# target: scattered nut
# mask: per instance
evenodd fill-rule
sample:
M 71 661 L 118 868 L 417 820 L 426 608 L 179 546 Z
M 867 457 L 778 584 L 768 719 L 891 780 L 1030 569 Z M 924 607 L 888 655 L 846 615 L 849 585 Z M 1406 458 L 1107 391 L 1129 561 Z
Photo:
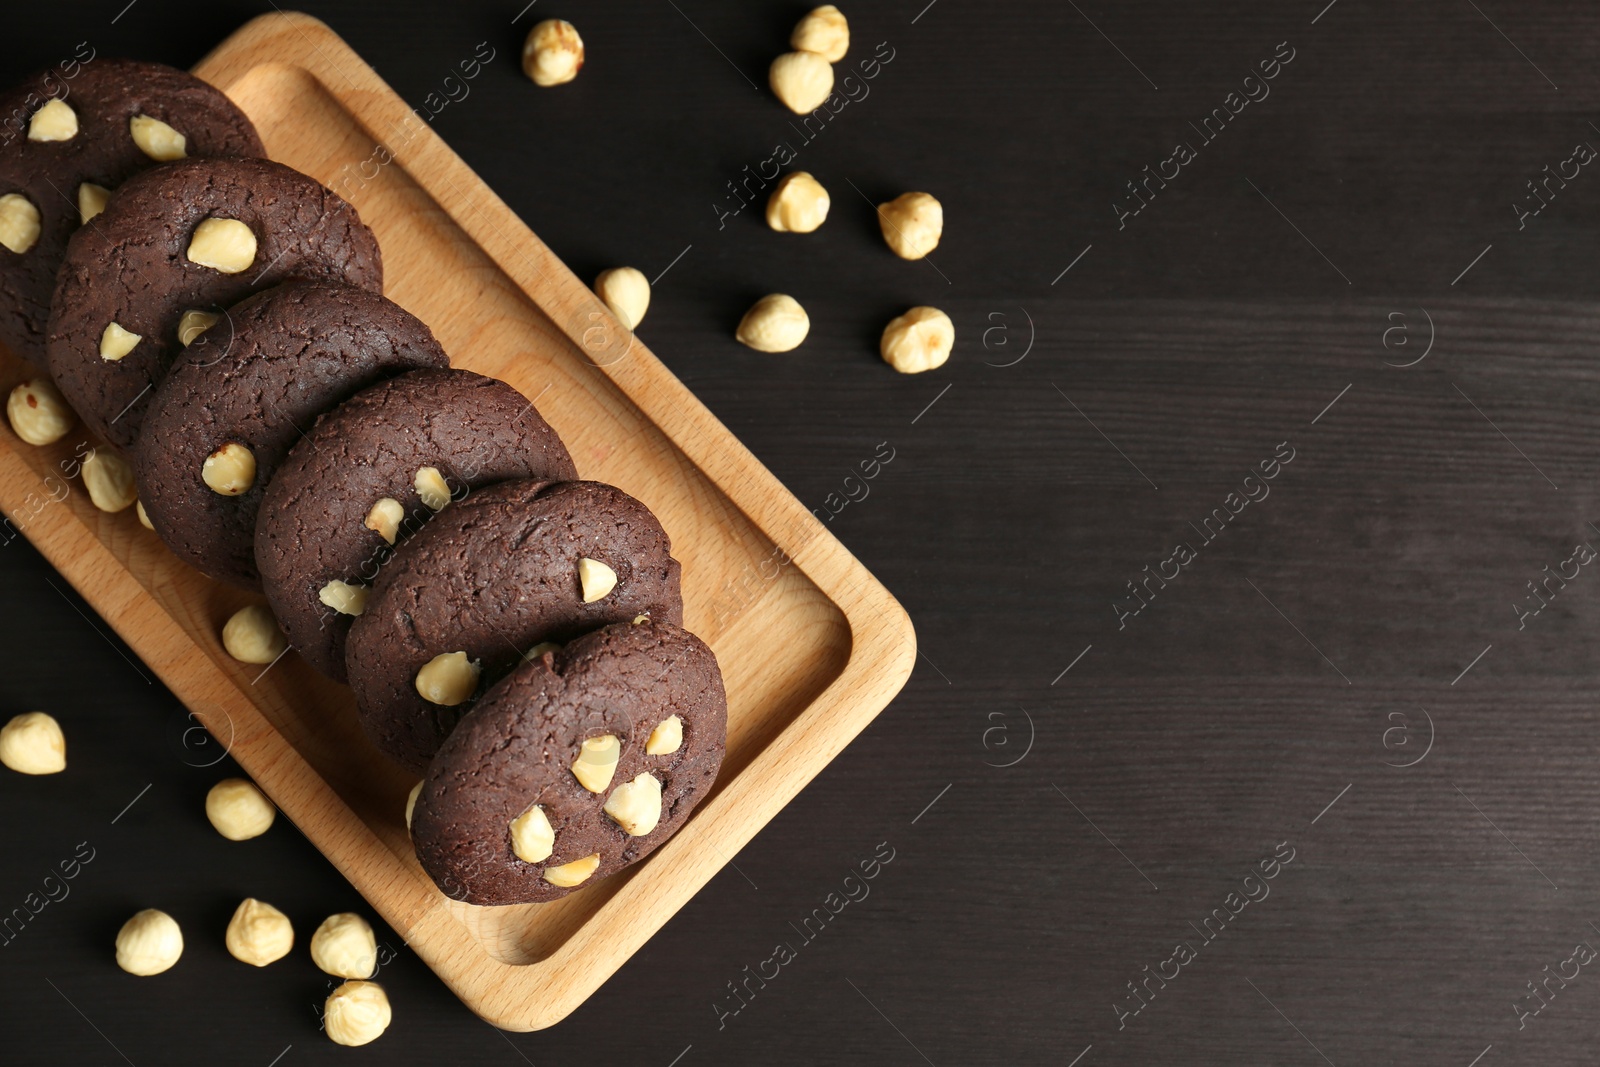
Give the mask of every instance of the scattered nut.
M 287 955 L 293 944 L 293 928 L 287 916 L 272 905 L 252 898 L 246 898 L 237 908 L 228 925 L 225 936 L 226 949 L 235 958 L 258 967 L 263 967 Z
M 323 1019 L 324 1029 L 330 1039 L 339 1045 L 356 1046 L 367 1044 L 382 1035 L 392 1020 L 392 1010 L 384 990 L 375 982 L 355 980 L 340 984 L 326 999 Z
M 451 502 L 452 494 L 447 482 L 437 467 L 428 466 L 419 469 L 414 478 L 414 487 L 424 505 L 436 512 L 441 510 Z
M 428 702 L 443 706 L 456 706 L 470 699 L 477 688 L 481 667 L 478 662 L 469 660 L 464 650 L 437 655 L 419 670 L 415 680 L 415 689 Z
M 923 258 L 937 247 L 942 236 L 943 214 L 941 202 L 925 192 L 907 192 L 877 208 L 881 231 L 887 244 L 895 254 L 905 259 L 912 260 Z
M 562 645 L 555 642 L 545 641 L 535 645 L 524 654 L 523 659 L 529 661 L 541 658 L 545 653 L 559 651 Z
M 80 223 L 85 224 L 103 212 L 110 195 L 110 190 L 93 183 L 85 182 L 80 184 L 77 193 L 77 202 L 80 214 Z
M 7 416 L 13 430 L 25 443 L 40 446 L 52 444 L 65 435 L 75 422 L 74 412 L 48 378 L 36 378 L 19 383 L 9 394 L 7 405 Z
M 70 140 L 80 131 L 76 112 L 62 99 L 56 98 L 48 101 L 33 114 L 29 123 L 28 140 L 36 142 L 57 142 Z
M 573 775 L 586 790 L 592 793 L 602 793 L 609 787 L 620 757 L 620 740 L 615 735 L 607 734 L 582 741 L 580 752 L 571 768 Z
M 565 20 L 549 19 L 536 24 L 530 31 L 525 41 L 522 57 L 522 66 L 525 74 L 539 86 L 548 87 L 571 82 L 582 68 L 585 57 L 584 44 L 574 26 Z
M 264 665 L 274 662 L 287 649 L 287 641 L 270 609 L 260 604 L 252 604 L 240 609 L 229 618 L 222 631 L 222 642 L 227 653 L 238 661 L 249 664 Z
M 150 519 L 146 510 L 140 500 L 135 500 L 136 511 L 140 524 L 147 529 L 154 531 L 153 524 Z
M 217 782 L 208 792 L 205 803 L 207 819 L 222 836 L 232 841 L 243 841 L 257 837 L 266 832 L 275 820 L 276 810 L 274 806 L 254 783 L 244 778 L 228 778 Z
M 809 318 L 801 305 L 793 298 L 784 294 L 771 294 L 758 301 L 743 317 L 736 331 L 736 339 L 754 350 L 769 353 L 787 352 L 799 346 L 809 333 Z
M 554 830 L 540 805 L 534 805 L 511 822 L 510 830 L 513 852 L 520 859 L 529 863 L 540 863 L 552 855 L 555 836 Z
M 365 527 L 379 534 L 388 544 L 393 545 L 396 540 L 400 524 L 404 517 L 404 508 L 396 499 L 385 497 L 376 502 L 370 510 L 364 522 Z
M 0 197 L 0 245 L 19 255 L 27 252 L 37 241 L 42 231 L 40 214 L 36 206 L 22 194 L 10 193 Z
M 178 326 L 178 338 L 182 347 L 187 347 L 204 332 L 221 319 L 221 314 L 208 312 L 196 309 L 184 311 Z
M 319 599 L 321 603 L 344 615 L 360 616 L 364 611 L 370 591 L 368 587 L 350 584 L 338 579 L 326 583 L 319 592 Z
M 82 463 L 81 474 L 91 501 L 96 508 L 107 513 L 117 513 L 133 505 L 138 497 L 133 470 L 130 464 L 118 455 L 105 449 L 95 449 Z
M 585 557 L 579 560 L 577 567 L 583 602 L 587 604 L 597 602 L 611 593 L 617 584 L 618 577 L 615 571 L 605 563 Z
M 613 790 L 603 809 L 629 836 L 646 836 L 656 828 L 660 820 L 662 803 L 662 783 L 649 773 L 643 773 Z
M 247 491 L 253 486 L 256 476 L 256 462 L 253 452 L 246 446 L 237 442 L 228 442 L 208 456 L 202 466 L 202 478 L 206 485 L 218 494 L 226 496 L 237 496 Z
M 119 361 L 131 352 L 142 339 L 142 335 L 133 333 L 114 321 L 109 323 L 102 333 L 99 348 L 99 353 L 102 359 L 108 361 Z
M 918 373 L 942 366 L 948 359 L 954 343 L 954 327 L 948 316 L 937 308 L 918 306 L 892 320 L 885 328 L 880 341 L 880 351 L 883 359 L 896 370 L 904 374 Z
M 641 271 L 631 267 L 620 267 L 602 271 L 595 280 L 595 291 L 602 301 L 627 330 L 635 330 L 645 315 L 649 305 L 651 293 L 649 283 Z
M 408 830 L 410 829 L 414 810 L 416 802 L 426 781 L 419 780 L 409 793 L 406 805 L 405 813 L 406 825 Z
M 835 5 L 827 4 L 816 8 L 799 20 L 791 35 L 790 44 L 793 49 L 819 54 L 831 63 L 838 63 L 847 52 L 849 44 L 849 30 L 847 20 Z
M 132 117 L 130 121 L 130 133 L 136 145 L 150 158 L 163 162 L 186 158 L 186 138 L 168 124 L 152 117 L 140 114 Z
M 183 952 L 183 940 L 180 928 L 171 915 L 156 909 L 146 909 L 137 913 L 122 926 L 116 938 L 116 962 L 121 969 L 133 975 L 146 976 L 161 973 L 175 964 Z
M 651 755 L 664 755 L 674 753 L 681 747 L 683 734 L 681 717 L 673 715 L 659 723 L 652 731 L 646 742 L 646 754 Z
M 207 218 L 199 224 L 191 238 L 186 255 L 190 261 L 226 274 L 237 274 L 249 268 L 255 260 L 257 249 L 257 238 L 248 225 L 239 220 L 223 218 Z
M 354 913 L 339 913 L 330 916 L 321 923 L 312 936 L 310 946 L 312 960 L 324 973 L 348 979 L 367 979 L 377 970 L 377 950 L 374 931 L 364 918 Z
M 551 884 L 560 887 L 572 887 L 580 884 L 592 876 L 599 865 L 600 859 L 599 854 L 595 853 L 580 859 L 544 871 L 542 877 Z
M 30 712 L 15 716 L 0 728 L 0 763 L 13 770 L 30 775 L 52 774 L 64 770 L 66 765 L 64 735 L 57 721 L 51 716 L 42 712 Z
M 822 56 L 810 51 L 794 51 L 778 56 L 769 68 L 769 85 L 779 100 L 797 114 L 806 114 L 823 105 L 833 92 L 834 76 L 832 65 Z
M 831 203 L 830 195 L 809 172 L 795 171 L 785 176 L 773 190 L 766 207 L 766 220 L 770 228 L 778 232 L 810 233 L 820 227 L 827 217 Z
M 631 620 L 631 625 L 641 625 L 650 621 L 650 615 L 647 613 L 640 613 Z

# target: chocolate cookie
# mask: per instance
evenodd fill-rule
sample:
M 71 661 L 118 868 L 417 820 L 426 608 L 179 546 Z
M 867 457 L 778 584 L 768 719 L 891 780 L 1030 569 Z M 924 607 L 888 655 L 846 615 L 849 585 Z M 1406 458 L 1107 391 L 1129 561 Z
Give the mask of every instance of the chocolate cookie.
M 410 830 L 422 866 L 446 895 L 472 904 L 495 905 L 549 901 L 594 882 L 650 854 L 682 825 L 716 780 L 726 745 L 726 697 L 715 655 L 697 637 L 671 624 L 651 620 L 607 626 L 520 666 L 481 697 L 438 751 L 415 802 Z
M 257 294 L 228 309 L 223 322 L 203 333 L 178 357 L 150 402 L 143 429 L 132 453 L 140 500 L 154 529 L 177 556 L 212 577 L 251 588 L 260 588 L 253 545 L 258 510 L 277 466 L 319 417 L 362 389 L 407 370 L 448 366 L 448 358 L 427 327 L 404 309 L 374 292 L 337 283 L 293 281 Z
M 345 680 L 345 639 L 362 597 L 394 550 L 390 545 L 416 531 L 436 510 L 479 489 L 503 480 L 571 481 L 578 475 L 565 447 L 529 401 L 509 385 L 467 370 L 413 370 L 364 390 L 318 421 L 279 466 L 265 493 L 256 523 L 255 554 L 266 595 L 292 646 L 315 667 L 339 681 Z M 373 509 L 382 499 L 395 502 L 400 519 L 389 537 L 367 524 Z
M 566 641 L 596 627 L 646 614 L 666 623 L 681 624 L 680 570 L 664 529 L 643 504 L 613 486 L 595 482 L 542 483 L 521 480 L 498 483 L 451 505 L 405 543 L 378 576 L 347 640 L 347 671 L 364 728 L 377 747 L 399 763 L 420 774 L 478 692 L 485 689 L 543 641 Z M 616 584 L 601 595 L 608 572 Z
M 182 71 L 161 64 L 92 57 L 86 62 L 70 61 L 59 69 L 40 72 L 0 96 L 0 198 L 17 197 L 0 216 L 15 212 L 29 234 L 36 223 L 37 237 L 0 243 L 0 342 L 43 369 L 46 329 L 58 269 L 70 237 L 99 206 L 106 190 L 114 189 L 138 171 L 181 156 L 262 156 L 264 149 L 249 119 L 217 89 Z M 162 126 L 182 137 L 181 146 Z
M 113 193 L 102 215 L 70 238 L 51 308 L 47 347 L 50 369 L 59 387 L 91 430 L 119 448 L 128 448 L 136 438 L 152 393 L 181 347 L 180 330 L 186 311 L 216 313 L 249 295 L 293 278 L 340 282 L 381 292 L 381 256 L 375 239 L 350 205 L 309 177 L 283 165 L 262 159 L 195 159 L 177 162 L 134 176 Z

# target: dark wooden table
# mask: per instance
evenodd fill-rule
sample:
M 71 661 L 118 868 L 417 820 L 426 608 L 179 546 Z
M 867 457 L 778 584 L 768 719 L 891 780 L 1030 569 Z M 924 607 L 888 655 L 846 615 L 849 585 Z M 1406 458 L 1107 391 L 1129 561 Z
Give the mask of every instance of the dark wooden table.
M 24 543 L 0 550 L 0 712 L 48 708 L 70 721 L 71 773 L 43 782 L 0 773 L 0 911 L 16 906 L 84 842 L 95 858 L 0 954 L 4 1063 L 969 1064 L 1592 1064 L 1599 1058 L 1600 776 L 1594 769 L 1600 575 L 1586 560 L 1599 540 L 1595 281 L 1600 14 L 1592 5 L 1466 0 L 1262 4 L 851 2 L 852 56 L 892 55 L 809 140 L 765 90 L 765 69 L 804 3 L 620 3 L 447 3 L 308 3 L 415 104 L 486 40 L 501 57 L 434 126 L 583 277 L 622 262 L 662 276 L 641 335 L 808 505 L 838 506 L 850 472 L 887 442 L 895 458 L 830 526 L 907 605 L 921 636 L 920 668 L 894 705 L 579 1012 L 546 1033 L 504 1036 L 473 1018 L 391 934 L 392 1031 L 366 1050 L 335 1049 L 317 1030 L 324 980 L 302 955 L 257 972 L 226 958 L 219 934 L 240 896 L 272 899 L 301 929 L 362 901 L 288 824 L 245 847 L 219 840 L 201 814 L 203 793 L 230 764 L 191 734 L 183 711 Z M 185 65 L 268 4 L 98 0 L 92 4 L 10 4 L 4 16 L 7 78 L 70 54 L 76 44 Z M 782 143 L 834 193 L 833 217 L 809 239 L 773 235 L 726 190 Z M 153 901 L 195 917 L 181 970 L 145 983 L 114 969 L 110 942 L 126 914 Z M 953 315 L 959 343 L 946 369 L 903 379 L 877 361 L 876 335 L 890 315 L 923 302 Z M 932 262 L 903 263 L 882 248 L 870 205 L 911 187 L 937 194 L 949 224 Z M 521 35 L 534 19 L 560 15 L 580 26 L 590 61 L 571 87 L 537 91 L 516 68 Z M 796 294 L 814 321 L 808 344 L 790 356 L 752 354 L 731 339 L 742 309 L 769 290 Z M 894 857 L 818 934 L 804 920 L 840 897 L 849 868 L 877 853 Z M 751 978 L 781 942 L 793 951 L 774 979 Z

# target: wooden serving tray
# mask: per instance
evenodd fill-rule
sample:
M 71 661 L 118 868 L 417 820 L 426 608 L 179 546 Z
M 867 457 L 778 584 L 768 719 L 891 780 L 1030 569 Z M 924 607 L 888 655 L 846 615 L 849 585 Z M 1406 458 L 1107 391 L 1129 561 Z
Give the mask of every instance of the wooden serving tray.
M 911 621 L 893 597 L 680 383 L 336 34 L 308 15 L 274 13 L 249 22 L 202 62 L 195 72 L 226 91 L 253 119 L 272 157 L 318 178 L 352 201 L 382 241 L 389 295 L 429 324 L 457 365 L 506 380 L 532 399 L 567 443 L 583 477 L 617 483 L 660 516 L 682 564 L 686 626 L 711 644 L 722 664 L 730 703 L 727 755 L 718 785 L 676 836 L 639 866 L 551 904 L 482 909 L 448 900 L 429 881 L 413 855 L 402 813 L 413 780 L 376 753 L 360 731 L 349 692 L 290 655 L 268 670 L 236 663 L 220 648 L 220 625 L 250 597 L 212 582 L 180 563 L 128 511 L 106 516 L 90 504 L 71 457 L 92 445 L 80 428 L 51 448 L 33 448 L 0 430 L 0 540 L 22 532 L 99 612 L 411 947 L 478 1015 L 508 1030 L 551 1026 L 581 1004 L 887 705 L 909 676 L 916 654 Z M 4 389 L 27 375 L 18 359 L 4 356 Z

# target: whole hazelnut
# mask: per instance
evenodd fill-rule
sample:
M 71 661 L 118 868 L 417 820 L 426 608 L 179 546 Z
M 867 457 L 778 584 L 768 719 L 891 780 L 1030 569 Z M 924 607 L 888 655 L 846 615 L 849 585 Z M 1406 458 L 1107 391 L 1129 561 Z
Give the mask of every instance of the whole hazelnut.
M 942 236 L 943 216 L 942 206 L 936 198 L 926 192 L 908 192 L 878 207 L 878 216 L 882 233 L 887 244 L 898 256 L 910 260 L 923 258 L 936 248 Z
M 828 215 L 831 199 L 824 187 L 807 171 L 795 171 L 785 176 L 773 190 L 766 207 L 766 220 L 770 228 L 778 232 L 809 233 L 820 227 Z
M 881 336 L 880 349 L 883 360 L 902 374 L 918 373 L 942 366 L 948 359 L 954 344 L 954 327 L 948 316 L 936 308 L 922 306 L 913 308 L 889 322 Z
M 75 418 L 73 411 L 51 381 L 45 378 L 33 378 L 18 384 L 9 395 L 7 403 L 7 416 L 13 431 L 26 443 L 38 446 L 51 444 L 63 437 L 74 424 Z
M 327 974 L 348 979 L 369 979 L 377 968 L 377 950 L 373 929 L 360 915 L 353 913 L 340 913 L 330 916 L 321 923 L 311 938 L 310 951 L 314 963 Z
M 57 773 L 64 770 L 66 765 L 64 735 L 57 721 L 51 716 L 42 712 L 30 712 L 15 716 L 0 728 L 0 763 L 11 769 L 25 774 L 38 775 Z
M 271 905 L 253 898 L 246 898 L 237 908 L 228 925 L 225 936 L 225 944 L 229 953 L 241 961 L 260 968 L 286 956 L 293 946 L 293 930 L 289 919 L 283 912 Z
M 338 1044 L 349 1046 L 364 1045 L 381 1036 L 392 1020 L 392 1010 L 382 986 L 370 981 L 354 980 L 343 983 L 330 994 L 325 1003 L 324 1014 L 324 1029 L 330 1039 Z
M 133 505 L 138 498 L 132 466 L 119 455 L 105 449 L 96 448 L 83 462 L 81 469 L 82 478 L 91 501 L 97 509 L 109 513 L 119 512 Z
M 156 909 L 146 909 L 137 913 L 122 926 L 116 938 L 116 961 L 119 967 L 128 973 L 139 976 L 147 976 L 161 973 L 175 964 L 183 952 L 183 940 L 180 928 L 171 915 Z
M 595 292 L 624 327 L 629 330 L 635 329 L 642 320 L 649 306 L 651 292 L 649 283 L 641 271 L 631 267 L 620 267 L 603 271 L 596 279 Z
M 779 100 L 797 114 L 807 114 L 822 106 L 833 92 L 834 76 L 831 64 L 822 56 L 810 51 L 794 51 L 778 56 L 769 67 L 769 85 Z
M 274 806 L 254 783 L 242 778 L 230 778 L 217 782 L 209 791 L 204 805 L 208 820 L 223 837 L 233 841 L 242 841 L 254 838 L 266 832 L 275 820 L 276 810 Z
M 257 665 L 271 664 L 287 649 L 287 641 L 269 608 L 260 604 L 251 604 L 234 613 L 222 628 L 222 643 L 229 655 L 240 662 Z
M 758 301 L 743 317 L 736 331 L 736 340 L 757 351 L 772 353 L 789 351 L 801 345 L 809 331 L 809 318 L 801 305 L 793 297 L 783 294 L 771 294 Z
M 525 74 L 538 85 L 544 87 L 559 85 L 572 81 L 582 68 L 585 57 L 584 44 L 575 27 L 565 20 L 549 19 L 536 24 L 530 31 L 525 41 L 522 57 L 522 66 Z
M 801 18 L 794 28 L 790 40 L 791 47 L 797 50 L 819 54 L 831 63 L 837 63 L 845 56 L 849 45 L 849 30 L 847 20 L 835 5 L 827 4 L 816 8 Z

